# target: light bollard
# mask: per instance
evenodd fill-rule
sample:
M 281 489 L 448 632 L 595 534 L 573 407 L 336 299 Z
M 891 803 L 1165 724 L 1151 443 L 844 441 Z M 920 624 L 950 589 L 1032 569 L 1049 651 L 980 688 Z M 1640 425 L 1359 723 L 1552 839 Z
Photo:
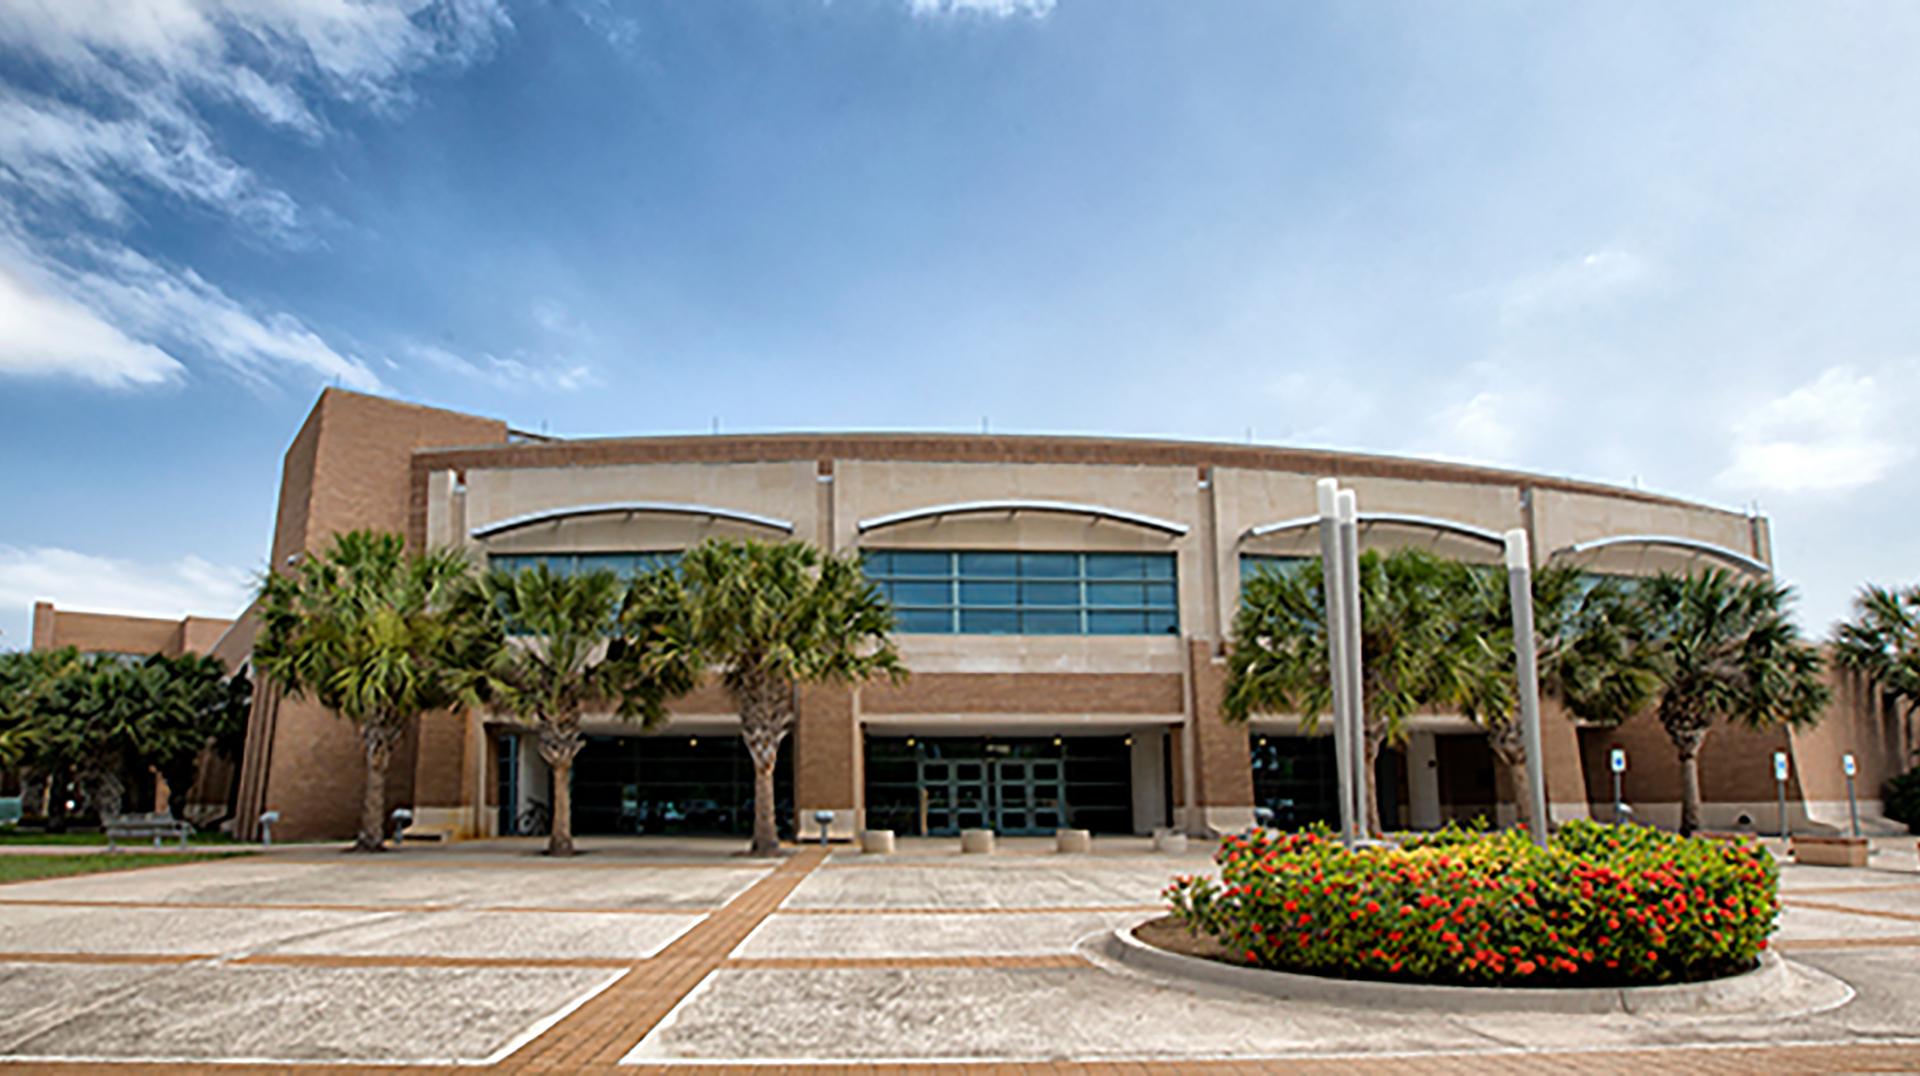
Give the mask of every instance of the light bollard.
M 1535 844 L 1544 849 L 1548 842 L 1548 823 L 1545 793 L 1538 676 L 1531 588 L 1531 562 L 1527 532 L 1523 529 L 1512 529 L 1505 534 L 1505 560 L 1508 576 L 1515 649 L 1519 710 L 1530 786 L 1528 805 Z
M 819 842 L 823 848 L 828 844 L 830 826 L 834 822 L 835 812 L 827 809 L 822 809 L 815 812 L 814 819 L 819 827 Z
M 1853 753 L 1845 753 L 1842 757 L 1843 768 L 1846 779 L 1849 805 L 1852 837 L 1857 838 L 1861 836 L 1859 816 L 1855 789 L 1856 763 Z
M 1341 625 L 1345 640 L 1342 653 L 1348 687 L 1346 695 L 1347 725 L 1350 744 L 1349 759 L 1351 768 L 1356 839 L 1372 837 L 1367 821 L 1372 800 L 1372 776 L 1369 772 L 1364 698 L 1362 624 L 1358 559 L 1358 528 L 1357 497 L 1353 490 L 1338 490 L 1336 501 L 1341 577 L 1343 583 Z
M 1323 576 L 1323 594 L 1332 700 L 1331 713 L 1335 743 L 1341 838 L 1345 847 L 1352 848 L 1358 833 L 1350 756 L 1355 751 L 1347 724 L 1347 666 L 1344 655 L 1346 640 L 1343 624 L 1344 602 L 1340 599 L 1345 590 L 1340 552 L 1338 514 L 1338 483 L 1334 478 L 1320 479 L 1316 488 Z
M 1774 775 L 1777 787 L 1777 795 L 1779 830 L 1780 837 L 1784 840 L 1790 839 L 1790 825 L 1787 812 L 1786 795 L 1786 788 L 1789 775 L 1789 762 L 1787 752 L 1778 751 L 1773 753 L 1773 763 Z

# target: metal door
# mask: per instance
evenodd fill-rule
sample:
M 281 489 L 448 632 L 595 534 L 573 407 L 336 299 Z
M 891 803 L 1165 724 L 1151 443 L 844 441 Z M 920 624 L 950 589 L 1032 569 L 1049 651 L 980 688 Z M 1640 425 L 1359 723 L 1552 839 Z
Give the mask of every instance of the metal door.
M 1048 834 L 1065 825 L 1066 806 L 1061 762 L 1049 759 L 1008 759 L 994 761 L 995 827 L 1001 835 Z

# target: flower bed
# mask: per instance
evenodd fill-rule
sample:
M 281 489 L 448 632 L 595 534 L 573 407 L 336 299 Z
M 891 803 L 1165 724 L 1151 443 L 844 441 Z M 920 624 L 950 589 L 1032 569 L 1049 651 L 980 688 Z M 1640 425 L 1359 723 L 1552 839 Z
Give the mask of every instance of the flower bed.
M 1176 919 L 1252 965 L 1327 976 L 1470 985 L 1557 986 L 1639 985 L 1709 979 L 1750 970 L 1768 943 L 1778 910 L 1776 865 L 1757 844 L 1679 838 L 1650 828 L 1575 821 L 1557 832 L 1546 850 L 1538 849 L 1522 829 L 1493 835 L 1456 830 L 1406 838 L 1401 847 L 1346 850 L 1326 832 L 1255 833 L 1227 838 L 1216 857 L 1220 878 L 1182 876 L 1165 890 Z

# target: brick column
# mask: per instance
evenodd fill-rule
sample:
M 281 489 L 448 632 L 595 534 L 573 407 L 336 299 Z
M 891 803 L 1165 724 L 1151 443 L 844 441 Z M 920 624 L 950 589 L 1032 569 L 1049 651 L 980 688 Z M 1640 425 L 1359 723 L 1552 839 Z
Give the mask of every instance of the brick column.
M 1197 808 L 1187 820 L 1188 829 L 1200 832 L 1231 832 L 1246 828 L 1253 822 L 1253 796 L 1248 729 L 1243 725 L 1229 724 L 1222 715 L 1221 706 L 1227 679 L 1226 660 L 1214 657 L 1211 644 L 1205 640 L 1187 640 L 1191 690 L 1187 717 L 1193 727 L 1195 794 L 1192 801 Z
M 1555 821 L 1591 817 L 1584 766 L 1577 727 L 1558 702 L 1551 698 L 1543 698 L 1541 710 L 1543 758 L 1549 817 Z
M 796 833 L 803 839 L 817 839 L 818 830 L 812 818 L 816 810 L 833 810 L 837 816 L 829 832 L 832 839 L 854 839 L 864 827 L 864 752 L 857 714 L 856 690 L 837 686 L 808 686 L 801 689 L 798 717 L 793 732 L 793 768 Z

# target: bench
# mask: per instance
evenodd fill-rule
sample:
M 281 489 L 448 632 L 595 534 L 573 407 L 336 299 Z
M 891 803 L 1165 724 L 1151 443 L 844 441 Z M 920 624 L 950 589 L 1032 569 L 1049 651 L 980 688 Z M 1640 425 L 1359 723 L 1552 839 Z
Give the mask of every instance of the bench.
M 108 851 L 118 851 L 118 840 L 151 838 L 154 847 L 159 847 L 163 839 L 177 838 L 183 850 L 193 829 L 191 824 L 164 813 L 115 815 L 103 818 L 103 824 L 108 840 Z

